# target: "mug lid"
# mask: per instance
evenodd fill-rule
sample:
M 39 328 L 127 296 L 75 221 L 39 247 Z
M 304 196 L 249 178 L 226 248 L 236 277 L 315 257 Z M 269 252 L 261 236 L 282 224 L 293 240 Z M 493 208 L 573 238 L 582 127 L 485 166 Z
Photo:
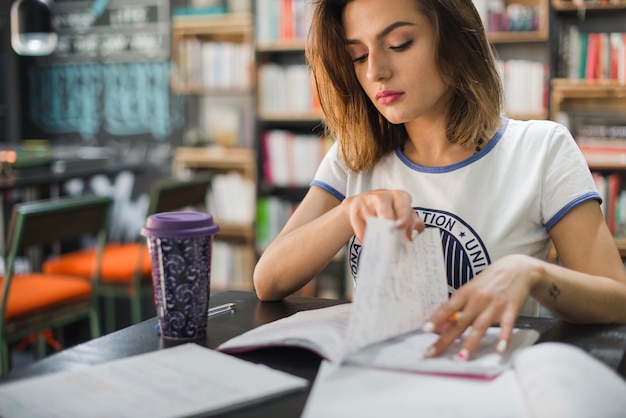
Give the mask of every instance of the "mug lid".
M 148 237 L 175 238 L 189 238 L 217 234 L 220 230 L 219 226 L 214 222 L 212 215 L 206 213 L 189 211 L 178 211 L 176 212 L 164 212 L 151 215 L 147 219 L 146 224 L 141 230 L 141 235 Z

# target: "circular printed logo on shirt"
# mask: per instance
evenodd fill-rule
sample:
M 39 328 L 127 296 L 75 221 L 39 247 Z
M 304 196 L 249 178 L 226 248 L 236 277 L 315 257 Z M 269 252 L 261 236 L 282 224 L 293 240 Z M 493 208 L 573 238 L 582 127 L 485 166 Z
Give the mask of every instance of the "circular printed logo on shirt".
M 413 208 L 424 221 L 427 227 L 439 229 L 441 236 L 443 252 L 449 286 L 457 289 L 474 277 L 490 264 L 490 257 L 481 239 L 469 225 L 457 216 L 448 212 L 419 208 Z M 353 235 L 348 244 L 350 269 L 353 279 L 357 281 L 358 263 L 363 244 Z

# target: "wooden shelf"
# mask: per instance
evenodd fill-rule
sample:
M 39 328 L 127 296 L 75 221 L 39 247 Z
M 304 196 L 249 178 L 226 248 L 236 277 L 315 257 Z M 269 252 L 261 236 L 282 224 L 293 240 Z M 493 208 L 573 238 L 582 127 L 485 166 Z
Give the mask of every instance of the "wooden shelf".
M 626 112 L 626 85 L 610 80 L 584 80 L 552 79 L 551 84 L 551 118 L 555 119 L 559 112 L 570 109 L 592 111 L 609 110 L 622 112 Z
M 254 244 L 255 234 L 255 230 L 254 225 L 250 224 L 238 224 L 225 222 L 221 221 L 216 216 L 216 221 L 220 228 L 220 233 L 219 231 L 220 238 L 239 240 L 243 240 L 245 242 Z
M 535 113 L 519 113 L 505 112 L 506 116 L 512 119 L 527 120 L 544 120 L 548 118 L 548 113 L 547 109 L 543 111 Z
M 554 10 L 559 11 L 567 11 L 590 10 L 615 10 L 626 9 L 626 1 L 607 3 L 602 4 L 598 3 L 584 2 L 582 6 L 575 4 L 574 1 L 558 0 L 552 0 L 552 6 Z
M 209 169 L 213 171 L 223 172 L 228 171 L 238 171 L 242 173 L 244 177 L 252 180 L 256 183 L 256 152 L 250 149 L 242 148 L 208 147 L 180 147 L 175 150 L 173 161 L 173 172 L 175 173 L 183 168 L 198 169 Z
M 262 53 L 279 53 L 300 52 L 304 53 L 306 43 L 306 39 L 296 39 L 292 40 L 285 40 L 270 44 L 257 44 L 256 47 L 257 52 Z
M 266 112 L 259 110 L 258 115 L 259 119 L 266 122 L 311 122 L 320 121 L 322 117 L 321 113 L 313 112 L 294 113 L 272 112 Z
M 495 44 L 500 43 L 519 43 L 546 42 L 549 38 L 549 34 L 547 29 L 540 31 L 516 32 L 488 32 L 488 37 L 489 41 Z
M 179 16 L 172 17 L 172 31 L 181 36 L 204 35 L 210 34 L 213 35 L 236 35 L 247 34 L 252 37 L 253 29 L 253 18 L 251 14 L 226 14 L 222 15 Z
M 583 150 L 583 154 L 588 165 L 591 170 L 622 170 L 626 169 L 626 152 L 606 152 L 602 153 L 598 152 L 587 152 Z
M 206 95 L 221 94 L 234 95 L 248 95 L 252 94 L 252 88 L 222 89 L 215 89 L 202 86 L 192 85 L 180 83 L 173 81 L 170 84 L 172 92 L 179 95 Z

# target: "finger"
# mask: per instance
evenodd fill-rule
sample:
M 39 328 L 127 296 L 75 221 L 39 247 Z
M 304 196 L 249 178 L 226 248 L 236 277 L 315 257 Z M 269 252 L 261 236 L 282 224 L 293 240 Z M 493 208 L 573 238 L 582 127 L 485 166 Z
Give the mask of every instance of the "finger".
M 364 238 L 366 226 L 366 218 L 356 214 L 353 216 L 351 216 L 351 225 L 354 233 L 360 242 L 364 242 Z
M 457 355 L 458 360 L 469 360 L 472 356 L 490 326 L 493 323 L 492 318 L 494 314 L 489 310 L 479 315 L 472 324 L 469 332 L 462 343 L 461 349 Z
M 411 208 L 411 213 L 409 216 L 409 221 L 407 229 L 406 227 L 406 232 L 407 238 L 412 241 L 417 238 L 420 233 L 424 231 L 425 227 L 424 223 L 415 212 Z
M 436 357 L 447 349 L 455 340 L 461 336 L 467 327 L 466 321 L 459 321 L 457 322 L 449 322 L 441 327 L 441 331 L 437 340 L 431 346 L 427 348 L 423 354 L 424 357 Z
M 515 321 L 517 317 L 515 310 L 508 308 L 502 315 L 500 322 L 500 334 L 498 340 L 496 344 L 496 349 L 500 354 L 505 353 L 509 345 L 513 330 L 515 326 Z
M 453 317 L 463 310 L 465 303 L 465 299 L 462 292 L 459 290 L 433 312 L 427 322 L 423 325 L 422 330 L 425 332 L 430 332 L 441 331 L 441 327 L 452 319 L 453 320 L 459 320 Z

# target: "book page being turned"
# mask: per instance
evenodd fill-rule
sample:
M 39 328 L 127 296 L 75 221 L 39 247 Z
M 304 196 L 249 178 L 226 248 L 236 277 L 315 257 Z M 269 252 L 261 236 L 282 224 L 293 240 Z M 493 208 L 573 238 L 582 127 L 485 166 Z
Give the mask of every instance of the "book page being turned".
M 407 239 L 404 231 L 398 230 L 394 221 L 374 218 L 368 220 L 363 249 L 360 257 L 357 281 L 353 303 L 353 309 L 348 326 L 345 355 L 368 345 L 388 339 L 421 327 L 432 311 L 448 297 L 446 276 L 440 234 L 436 228 L 428 228 L 411 242 Z

